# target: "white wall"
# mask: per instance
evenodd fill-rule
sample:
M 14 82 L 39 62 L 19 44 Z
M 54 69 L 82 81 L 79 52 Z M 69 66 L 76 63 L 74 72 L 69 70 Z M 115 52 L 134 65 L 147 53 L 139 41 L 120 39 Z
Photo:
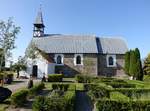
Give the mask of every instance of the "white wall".
M 43 72 L 47 78 L 48 73 L 49 74 L 54 74 L 55 70 L 55 64 L 53 63 L 48 63 L 44 58 L 40 57 L 36 59 L 35 58 L 34 62 L 30 59 L 27 60 L 27 71 L 26 71 L 28 75 L 32 74 L 32 71 L 33 65 L 37 65 L 38 67 L 38 73 L 37 77 L 40 78 L 44 77 L 43 76 Z

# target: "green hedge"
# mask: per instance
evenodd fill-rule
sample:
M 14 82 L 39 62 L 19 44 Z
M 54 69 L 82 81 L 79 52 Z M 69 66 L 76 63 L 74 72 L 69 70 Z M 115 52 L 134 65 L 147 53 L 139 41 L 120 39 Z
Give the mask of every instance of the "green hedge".
M 104 82 L 108 85 L 110 85 L 114 88 L 135 88 L 137 86 L 134 84 L 124 83 L 120 82 L 122 83 L 116 82 Z
M 40 91 L 45 88 L 45 85 L 42 81 L 41 83 L 36 85 L 29 89 L 29 95 L 35 95 Z
M 132 99 L 139 99 L 143 96 L 150 95 L 150 89 L 145 89 L 141 88 L 143 89 L 139 88 L 141 89 L 137 88 L 117 88 L 113 90 L 118 91 L 124 94 Z
M 97 111 L 150 111 L 150 101 L 130 101 L 122 100 L 124 101 L 120 100 L 115 100 L 105 99 L 103 100 L 98 100 L 96 104 Z
M 91 83 L 94 78 L 95 77 L 84 75 L 76 75 L 76 77 L 75 78 L 78 83 Z
M 24 104 L 27 100 L 28 90 L 21 90 L 15 93 L 11 96 L 11 104 L 17 106 L 23 106 Z
M 71 90 L 69 91 L 73 90 L 72 91 L 76 90 L 76 85 L 74 84 L 59 84 L 56 83 L 52 84 L 52 89 L 55 90 L 59 90 L 66 91 Z
M 72 111 L 74 110 L 75 96 L 75 91 L 68 91 L 63 95 L 65 96 L 61 96 L 61 97 L 56 94 L 53 96 L 43 97 L 45 96 L 38 96 L 35 100 L 32 106 L 34 111 Z
M 63 78 L 63 74 L 49 74 L 48 77 L 48 82 L 61 82 Z
M 130 100 L 130 98 L 123 94 L 119 92 L 115 91 L 116 92 L 110 92 L 109 96 L 110 95 L 109 99 L 110 98 L 112 100 L 122 100 L 120 101 L 125 100 Z

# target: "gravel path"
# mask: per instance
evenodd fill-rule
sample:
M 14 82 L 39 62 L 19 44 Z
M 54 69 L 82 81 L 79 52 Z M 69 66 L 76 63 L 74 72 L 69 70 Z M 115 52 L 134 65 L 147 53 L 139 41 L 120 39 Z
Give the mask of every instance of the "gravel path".
M 28 79 L 17 79 L 13 80 L 19 83 L 17 83 L 11 84 L 7 86 L 4 86 L 7 88 L 11 90 L 12 92 L 13 93 L 22 88 L 26 88 L 28 83 Z M 33 84 L 35 84 L 41 81 L 42 80 L 35 79 L 37 80 L 33 80 Z
M 76 98 L 75 111 L 92 111 L 91 102 L 88 97 L 86 93 L 87 92 L 80 92 L 79 90 L 76 94 Z

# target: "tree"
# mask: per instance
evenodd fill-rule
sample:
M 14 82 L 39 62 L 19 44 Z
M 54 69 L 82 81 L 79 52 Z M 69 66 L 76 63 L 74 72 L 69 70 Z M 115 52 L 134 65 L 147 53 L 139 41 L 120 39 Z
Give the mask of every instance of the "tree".
M 125 62 L 124 69 L 126 74 L 130 75 L 129 71 L 130 65 L 130 51 L 128 51 L 127 53 L 126 51 L 125 58 Z
M 146 75 L 150 75 L 150 54 L 147 54 L 149 55 L 145 58 L 144 63 L 144 68 L 143 68 L 145 76 Z
M 132 51 L 131 49 L 130 54 L 130 64 L 129 73 L 132 77 L 133 76 L 134 79 L 135 77 L 136 67 L 136 63 L 137 59 L 136 61 L 136 55 L 133 49 Z
M 20 74 L 18 73 L 22 70 L 26 70 L 26 66 L 25 59 L 23 57 L 19 56 L 18 61 L 18 62 L 13 65 L 12 64 L 12 69 L 17 72 L 17 77 L 18 79 Z
M 14 21 L 13 23 L 12 18 L 9 18 L 6 22 L 4 21 L 0 21 L 0 46 L 3 50 L 3 52 L 0 58 L 0 70 L 1 72 L 4 58 L 8 58 L 10 57 L 12 53 L 11 52 L 15 47 L 15 40 L 17 36 L 17 35 L 20 31 L 20 27 L 15 26 Z
M 135 49 L 136 61 L 136 70 L 135 74 L 137 74 L 135 76 L 137 80 L 143 80 L 143 72 L 142 65 L 141 61 L 140 52 L 138 48 Z

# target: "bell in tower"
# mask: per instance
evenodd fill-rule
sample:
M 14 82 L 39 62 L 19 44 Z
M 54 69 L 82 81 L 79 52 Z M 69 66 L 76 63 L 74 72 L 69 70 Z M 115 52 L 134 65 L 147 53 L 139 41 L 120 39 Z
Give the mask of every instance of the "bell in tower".
M 43 19 L 42 14 L 41 7 L 37 15 L 36 19 L 34 23 L 33 36 L 34 37 L 43 37 L 44 35 L 44 26 L 45 28 L 43 21 Z

